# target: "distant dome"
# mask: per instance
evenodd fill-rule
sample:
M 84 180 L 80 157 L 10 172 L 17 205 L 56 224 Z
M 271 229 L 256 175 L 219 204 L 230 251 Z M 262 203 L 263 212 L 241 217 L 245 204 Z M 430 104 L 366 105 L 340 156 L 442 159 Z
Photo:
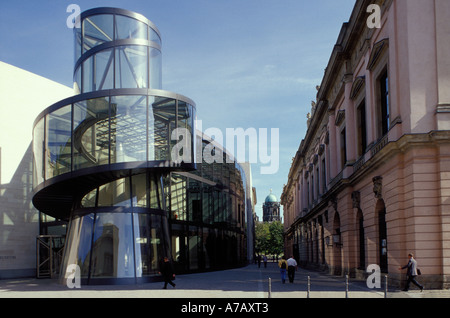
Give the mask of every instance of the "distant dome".
M 265 202 L 266 203 L 274 203 L 278 202 L 277 197 L 273 194 L 271 193 L 266 197 Z

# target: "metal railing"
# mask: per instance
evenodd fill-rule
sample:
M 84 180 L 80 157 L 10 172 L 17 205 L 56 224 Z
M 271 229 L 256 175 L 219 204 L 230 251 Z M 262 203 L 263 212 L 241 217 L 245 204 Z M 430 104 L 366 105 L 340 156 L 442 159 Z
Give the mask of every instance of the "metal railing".
M 65 236 L 51 235 L 40 235 L 36 237 L 36 263 L 37 272 L 36 274 L 37 278 L 56 278 L 58 277 L 62 260 L 64 246 L 65 240 Z

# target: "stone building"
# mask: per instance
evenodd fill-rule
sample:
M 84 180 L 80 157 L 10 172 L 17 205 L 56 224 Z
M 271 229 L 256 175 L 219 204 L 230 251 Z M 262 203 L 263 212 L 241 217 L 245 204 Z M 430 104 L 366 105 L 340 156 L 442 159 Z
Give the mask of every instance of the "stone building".
M 423 274 L 420 278 L 427 288 L 449 288 L 450 269 L 450 49 L 448 45 L 450 38 L 450 2 L 445 0 L 401 0 L 367 1 L 356 1 L 349 22 L 344 23 L 335 45 L 307 121 L 308 128 L 293 161 L 281 199 L 284 208 L 285 246 L 287 254 L 294 253 L 301 265 L 320 268 L 336 275 L 348 274 L 363 278 L 369 264 L 379 264 L 382 273 L 388 273 L 391 286 L 402 286 L 406 276 L 398 267 L 407 263 L 407 253 L 414 253 Z M 378 17 L 369 10 L 371 3 L 380 7 L 380 26 L 367 23 Z
M 268 222 L 281 221 L 280 207 L 280 203 L 275 195 L 271 191 L 269 195 L 266 198 L 264 203 L 263 204 L 263 222 Z

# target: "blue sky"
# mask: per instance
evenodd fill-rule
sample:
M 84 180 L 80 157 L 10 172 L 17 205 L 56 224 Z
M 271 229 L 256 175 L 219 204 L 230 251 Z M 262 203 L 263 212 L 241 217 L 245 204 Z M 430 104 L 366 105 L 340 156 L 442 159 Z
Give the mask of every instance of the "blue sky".
M 257 213 L 262 220 L 262 205 L 271 188 L 278 199 L 286 182 L 291 162 L 306 131 L 306 116 L 316 95 L 316 85 L 320 85 L 327 64 L 343 23 L 349 20 L 356 0 L 126 0 L 78 0 L 19 0 L 0 2 L 0 60 L 68 86 L 72 86 L 73 58 L 73 33 L 65 24 L 70 13 L 65 11 L 71 3 L 79 5 L 82 11 L 96 7 L 117 7 L 141 13 L 156 24 L 162 35 L 163 71 L 163 89 L 185 95 L 196 102 L 198 119 L 202 120 L 203 128 L 216 127 L 225 132 L 225 128 L 278 128 L 280 135 L 279 155 L 280 159 L 278 173 L 273 175 L 260 175 L 259 163 L 252 166 L 253 183 L 257 191 Z

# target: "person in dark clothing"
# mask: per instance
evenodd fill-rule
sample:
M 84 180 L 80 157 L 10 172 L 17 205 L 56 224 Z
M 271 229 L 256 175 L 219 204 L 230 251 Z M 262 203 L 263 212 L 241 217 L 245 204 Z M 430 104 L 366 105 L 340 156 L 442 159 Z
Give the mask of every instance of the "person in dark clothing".
M 399 267 L 399 270 L 406 269 L 407 269 L 407 282 L 405 287 L 402 291 L 408 291 L 411 283 L 415 284 L 421 291 L 425 290 L 423 286 L 417 282 L 416 278 L 418 275 L 417 261 L 413 258 L 413 254 L 411 252 L 408 256 L 409 260 L 408 264 L 402 267 Z
M 160 265 L 160 270 L 159 274 L 163 277 L 165 283 L 163 289 L 167 289 L 167 285 L 169 284 L 173 286 L 174 289 L 176 285 L 172 280 L 176 277 L 175 276 L 172 266 L 168 258 L 169 257 L 164 257 L 164 258 Z

